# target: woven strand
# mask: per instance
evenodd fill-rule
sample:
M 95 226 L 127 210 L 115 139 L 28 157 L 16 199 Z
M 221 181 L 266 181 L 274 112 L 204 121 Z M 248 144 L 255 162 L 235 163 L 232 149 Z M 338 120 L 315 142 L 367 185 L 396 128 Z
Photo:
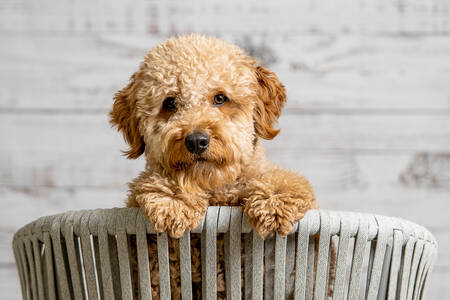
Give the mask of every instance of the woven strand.
M 285 299 L 293 299 L 294 284 L 294 280 L 295 256 L 295 247 L 296 241 L 295 234 L 292 234 L 287 236 L 286 247 L 286 255 L 285 280 L 285 288 L 284 286 L 285 294 Z
M 252 233 L 248 233 L 244 234 L 245 241 L 244 248 L 245 255 L 244 260 L 244 284 L 245 292 L 244 299 L 248 300 L 252 299 L 252 292 L 253 278 L 252 280 L 253 268 L 252 264 L 253 256 L 253 251 L 252 253 L 253 247 L 253 243 L 252 239 L 253 239 Z
M 21 283 L 23 286 L 23 295 L 22 293 L 23 299 L 29 299 L 31 291 L 30 290 L 30 284 L 28 268 L 26 262 L 24 250 L 22 241 L 19 242 L 17 242 L 17 248 L 19 259 L 19 264 L 17 264 L 21 267 L 19 268 L 19 272 L 21 275 Z
M 407 242 L 405 249 L 404 256 L 402 260 L 402 265 L 400 273 L 401 274 L 400 279 L 401 279 L 400 283 L 399 298 L 402 299 L 408 299 L 407 295 L 409 282 L 409 277 L 411 270 L 411 263 L 413 251 L 414 250 L 415 240 L 412 239 Z
M 104 294 L 105 292 L 103 286 L 103 281 L 101 267 L 100 251 L 99 250 L 100 246 L 99 245 L 98 230 L 92 230 L 92 248 L 95 268 L 96 286 L 97 284 L 100 299 L 105 299 Z M 98 229 L 98 223 L 99 219 L 97 216 L 100 209 L 96 209 L 90 214 L 89 223 L 89 228 Z
M 73 216 L 75 212 L 68 213 L 63 226 L 62 227 L 62 233 L 65 239 L 68 257 L 70 271 L 71 277 L 74 293 L 75 299 L 83 299 L 84 295 L 84 288 L 81 284 L 82 280 L 80 269 L 81 270 L 80 262 L 78 252 L 78 250 L 75 245 L 75 238 L 73 232 Z
M 30 244 L 30 240 L 26 240 L 24 244 L 25 254 L 26 259 L 28 268 L 29 275 L 30 275 L 29 279 L 31 284 L 31 292 L 30 294 L 32 299 L 37 298 L 36 283 L 35 279 L 34 260 L 33 256 L 31 255 Z
M 317 259 L 315 255 L 316 242 L 315 240 L 316 236 L 310 236 L 308 242 L 307 258 L 306 275 L 306 292 L 305 299 L 309 300 L 313 299 L 313 291 L 315 278 L 314 274 L 314 270 Z
M 351 299 L 358 299 L 360 290 L 360 286 L 361 276 L 363 268 L 363 260 L 366 247 L 369 235 L 368 220 L 365 218 L 359 217 L 359 226 L 358 233 L 356 239 L 354 248 L 352 265 L 351 270 L 350 282 L 348 298 Z
M 52 244 L 54 251 L 54 259 L 56 268 L 55 268 L 57 279 L 58 288 L 57 289 L 58 295 L 57 297 L 61 299 L 68 299 L 72 296 L 69 289 L 68 278 L 66 271 L 66 263 L 64 258 L 62 241 L 61 240 L 61 222 L 64 216 L 61 215 L 56 217 L 55 222 L 53 222 L 51 230 L 51 236 Z
M 136 218 L 136 243 L 137 259 L 137 263 L 139 283 L 139 295 L 141 300 L 152 300 L 151 285 L 151 279 L 149 263 L 148 258 L 147 236 L 146 227 L 146 222 L 145 218 L 142 214 L 138 214 Z
M 41 253 L 40 244 L 36 236 L 33 236 L 31 240 L 34 258 L 36 270 L 37 290 L 38 295 L 38 299 L 44 300 L 45 299 L 43 282 L 43 272 L 41 262 Z
M 264 267 L 263 265 L 264 273 L 264 281 L 263 288 L 264 292 L 263 292 L 265 300 L 274 300 L 274 283 L 275 261 L 275 236 L 270 237 L 264 240 Z
M 159 280 L 160 288 L 160 298 L 163 300 L 167 300 L 171 299 L 170 282 L 170 270 L 169 266 L 168 245 L 168 238 L 167 233 L 158 233 L 157 238 L 157 242 L 158 260 L 159 268 L 160 282 Z
M 24 275 L 23 267 L 22 262 L 20 251 L 18 247 L 18 243 L 17 240 L 14 240 L 13 243 L 13 250 L 16 263 L 18 269 L 18 273 L 19 277 L 21 283 L 24 282 L 25 282 Z M 26 293 L 26 286 L 25 284 L 21 284 L 22 297 L 25 299 Z
M 422 277 L 419 284 L 419 288 L 418 299 L 422 298 L 422 296 L 424 292 L 426 283 L 428 276 L 432 270 L 435 260 L 437 257 L 437 249 L 436 245 L 431 245 L 430 248 L 434 250 L 430 250 L 429 256 L 425 265 Z
M 56 286 L 54 280 L 55 276 L 54 275 L 53 256 L 52 243 L 51 245 L 50 235 L 47 231 L 44 234 L 44 243 L 45 251 L 44 249 L 45 261 L 45 276 L 47 281 L 46 294 L 46 299 L 55 300 L 56 298 Z
M 416 288 L 416 284 L 419 284 L 416 280 L 417 273 L 420 259 L 422 256 L 424 248 L 424 241 L 422 240 L 418 240 L 415 245 L 411 267 L 411 272 L 410 272 L 408 289 L 407 296 L 408 299 L 413 299 L 414 289 Z
M 397 288 L 401 263 L 402 244 L 403 236 L 402 232 L 398 231 L 399 230 L 394 230 L 393 241 L 393 247 L 389 280 L 388 293 L 388 300 L 392 300 L 396 299 L 397 293 Z
M 306 291 L 306 279 L 307 273 L 308 255 L 305 255 L 308 253 L 309 237 L 309 224 L 307 219 L 303 218 L 300 222 L 298 235 L 297 238 L 296 266 L 294 289 L 294 299 L 297 300 L 304 299 Z
M 179 243 L 180 251 L 180 268 L 181 280 L 182 300 L 191 300 L 193 295 L 192 294 L 191 266 L 191 252 L 190 245 L 191 247 L 190 238 L 190 233 L 188 230 L 180 239 Z
M 113 300 L 116 299 L 114 291 L 111 266 L 112 262 L 110 256 L 111 251 L 109 245 L 109 238 L 106 226 L 101 226 L 102 223 L 106 224 L 109 216 L 109 214 L 105 214 L 105 215 L 97 217 L 98 221 L 97 224 L 100 258 L 100 262 L 102 277 L 102 283 L 104 294 L 105 299 L 109 299 Z
M 331 227 L 329 215 L 325 211 L 321 211 L 320 214 L 321 224 L 319 242 L 318 248 L 319 247 L 317 260 L 317 267 L 316 274 L 314 299 L 319 300 L 324 298 L 327 291 L 327 286 L 329 254 L 329 248 L 331 236 Z
M 117 223 L 117 245 L 119 265 L 120 279 L 122 295 L 121 299 L 128 300 L 133 300 L 133 295 L 131 281 L 131 274 L 130 261 L 129 246 L 127 234 L 126 229 L 126 217 L 125 213 L 118 213 L 116 221 Z M 133 211 L 129 211 L 132 215 Z
M 429 260 L 431 252 L 430 250 L 431 246 L 430 244 L 425 244 L 424 247 L 423 253 L 418 267 L 417 282 L 414 290 L 413 299 L 418 299 L 421 289 L 423 281 L 424 273 L 424 271 Z
M 363 264 L 367 266 L 367 270 L 365 267 L 363 271 L 363 272 L 366 271 L 366 281 L 362 283 L 366 284 L 365 285 L 365 295 L 364 299 L 367 299 L 369 291 L 369 285 L 371 281 L 371 276 L 372 274 L 371 269 L 373 272 L 375 254 L 377 242 L 375 241 L 371 241 L 373 242 L 368 242 L 368 246 L 366 250 L 368 250 L 368 257 L 365 257 L 365 258 L 367 262 Z
M 231 208 L 230 221 L 230 231 L 228 237 L 229 239 L 227 243 L 228 249 L 228 257 L 227 261 L 228 269 L 227 283 L 226 285 L 227 289 L 227 293 L 228 299 L 234 300 L 238 300 L 242 299 L 241 294 L 241 234 L 242 214 L 239 208 L 235 207 Z
M 32 250 L 31 239 L 26 241 L 25 242 L 25 252 L 28 262 L 30 274 L 31 285 L 31 289 L 32 293 L 31 294 L 33 299 L 37 299 L 38 297 L 37 284 L 36 276 L 35 259 L 33 253 L 32 255 Z
M 91 236 L 87 225 L 89 221 L 90 214 L 85 214 L 77 218 L 81 229 L 81 234 L 80 238 L 81 242 L 81 249 L 86 283 L 89 299 L 98 299 L 98 294 L 96 286 L 96 281 L 94 268 L 92 251 L 91 246 Z
M 202 250 L 201 256 L 202 258 L 202 295 L 203 299 L 215 299 L 217 296 L 217 278 L 216 247 L 217 224 L 217 220 L 219 212 L 219 207 L 211 207 L 208 211 L 206 215 L 206 219 L 201 238 Z
M 392 255 L 392 247 L 393 241 L 392 237 L 390 237 L 387 242 L 385 251 L 384 256 L 382 269 L 380 278 L 380 282 L 378 288 L 378 293 L 377 300 L 383 300 L 387 299 L 388 284 L 389 278 L 389 271 L 390 273 L 389 267 L 391 263 Z
M 287 237 L 282 237 L 278 234 L 276 234 L 275 247 L 275 266 L 274 289 L 274 299 L 281 300 L 285 298 L 285 278 L 286 256 Z
M 264 245 L 264 241 L 255 231 L 252 234 L 252 300 L 259 300 L 263 299 L 263 271 Z
M 385 254 L 389 236 L 392 232 L 392 228 L 388 221 L 384 222 L 378 217 L 376 218 L 378 225 L 378 232 L 375 250 L 373 258 L 372 271 L 367 273 L 370 274 L 370 279 L 368 282 L 368 289 L 367 300 L 376 300 L 379 293 L 379 288 L 382 273 Z

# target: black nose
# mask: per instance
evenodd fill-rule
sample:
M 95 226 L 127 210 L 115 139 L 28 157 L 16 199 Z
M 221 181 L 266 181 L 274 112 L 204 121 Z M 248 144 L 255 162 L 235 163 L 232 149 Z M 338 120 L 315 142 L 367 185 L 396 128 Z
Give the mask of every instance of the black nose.
M 185 141 L 185 145 L 189 152 L 193 153 L 194 154 L 200 154 L 202 153 L 208 148 L 209 144 L 209 136 L 206 134 L 202 132 L 194 132 L 186 136 Z

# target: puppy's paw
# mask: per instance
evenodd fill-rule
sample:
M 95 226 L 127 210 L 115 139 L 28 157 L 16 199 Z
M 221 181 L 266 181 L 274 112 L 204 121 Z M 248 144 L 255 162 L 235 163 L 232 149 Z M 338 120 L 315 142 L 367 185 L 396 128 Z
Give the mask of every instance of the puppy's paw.
M 167 231 L 170 236 L 174 238 L 178 238 L 182 236 L 186 230 L 191 230 L 198 226 L 203 217 L 204 213 L 203 214 L 190 208 L 180 201 L 171 199 L 167 200 L 159 201 L 157 205 L 145 209 L 146 215 L 153 225 L 154 229 L 158 232 L 163 232 Z
M 300 218 L 298 215 L 296 208 L 289 205 L 290 201 L 285 200 L 282 195 L 273 195 L 265 198 L 264 195 L 254 195 L 246 202 L 243 208 L 248 220 L 250 224 L 262 238 L 265 238 L 272 235 L 277 232 L 281 235 L 284 236 L 288 235 L 292 230 L 294 222 L 298 221 Z

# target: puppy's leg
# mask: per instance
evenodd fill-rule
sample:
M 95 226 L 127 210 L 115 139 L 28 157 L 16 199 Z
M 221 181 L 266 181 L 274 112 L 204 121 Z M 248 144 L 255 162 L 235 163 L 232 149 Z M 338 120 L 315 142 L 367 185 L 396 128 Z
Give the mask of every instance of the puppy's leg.
M 178 185 L 172 180 L 164 177 L 155 172 L 145 171 L 130 184 L 130 192 L 127 205 L 129 207 L 140 207 L 149 220 L 151 221 L 156 231 L 161 232 L 167 231 L 171 237 L 177 238 L 181 237 L 186 230 L 190 230 L 198 226 L 206 212 L 208 204 L 208 200 L 205 194 L 199 191 L 189 193 L 180 189 Z
M 262 237 L 267 237 L 277 232 L 284 236 L 290 232 L 294 223 L 300 220 L 309 209 L 318 208 L 312 188 L 309 183 L 305 178 L 290 171 L 274 167 L 269 171 L 249 179 L 244 189 L 244 194 L 242 198 L 243 209 L 249 222 Z

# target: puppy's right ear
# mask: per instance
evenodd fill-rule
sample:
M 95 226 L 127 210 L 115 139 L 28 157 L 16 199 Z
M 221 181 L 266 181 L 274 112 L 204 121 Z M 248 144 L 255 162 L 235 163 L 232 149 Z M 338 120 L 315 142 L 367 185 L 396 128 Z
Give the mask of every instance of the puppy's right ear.
M 274 138 L 280 131 L 279 129 L 275 129 L 274 126 L 277 121 L 286 100 L 286 92 L 284 86 L 279 80 L 275 73 L 261 66 L 256 66 L 255 72 L 258 83 L 257 94 L 258 99 L 255 106 L 253 115 L 256 133 L 261 137 L 269 140 Z
M 114 103 L 109 115 L 110 115 L 110 122 L 113 126 L 117 126 L 118 131 L 121 131 L 125 140 L 131 148 L 127 151 L 123 153 L 130 159 L 138 158 L 145 151 L 145 144 L 142 136 L 140 135 L 138 127 L 138 121 L 136 107 L 136 95 L 137 91 L 136 74 L 133 74 L 128 85 L 124 88 L 116 93 L 114 97 Z

